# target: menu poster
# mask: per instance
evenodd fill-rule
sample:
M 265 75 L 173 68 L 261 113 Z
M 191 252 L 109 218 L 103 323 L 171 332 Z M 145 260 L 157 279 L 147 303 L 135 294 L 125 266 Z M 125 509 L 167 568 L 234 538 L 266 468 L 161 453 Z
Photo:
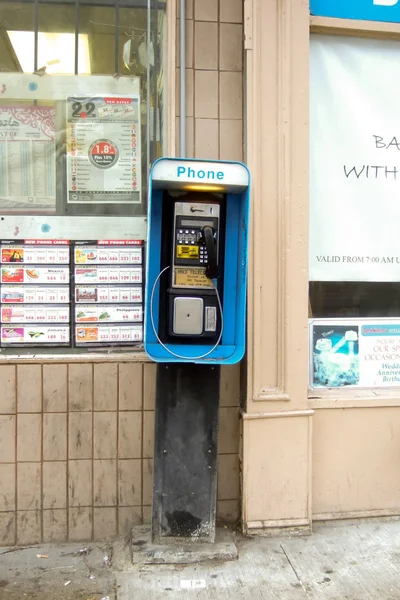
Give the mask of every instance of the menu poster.
M 56 204 L 55 167 L 56 158 L 55 137 L 55 108 L 50 106 L 0 106 L 0 210 L 21 211 L 54 212 Z
M 67 203 L 141 203 L 140 98 L 138 94 L 129 96 L 87 97 L 67 97 Z
M 1 325 L 1 342 L 2 346 L 26 345 L 57 345 L 68 346 L 70 341 L 70 329 L 69 325 L 58 325 L 53 326 L 32 324 L 28 325 L 21 325 L 17 325 L 7 326 Z

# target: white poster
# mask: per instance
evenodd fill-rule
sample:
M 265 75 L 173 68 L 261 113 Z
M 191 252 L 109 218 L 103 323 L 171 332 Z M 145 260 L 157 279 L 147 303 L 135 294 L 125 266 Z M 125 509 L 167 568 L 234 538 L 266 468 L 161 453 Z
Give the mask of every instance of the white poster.
M 67 97 L 67 202 L 72 203 L 141 203 L 140 106 L 139 96 L 110 96 L 108 97 Z
M 310 388 L 319 388 L 360 387 L 364 388 L 379 387 L 398 387 L 400 383 L 400 319 L 314 319 L 310 320 Z
M 55 107 L 43 106 L 0 106 L 0 209 L 11 211 L 29 210 L 34 212 L 55 211 L 56 196 L 55 183 Z
M 310 281 L 400 281 L 400 246 L 399 241 L 400 205 L 400 131 L 399 108 L 400 86 L 400 42 L 324 35 L 311 35 L 310 169 Z

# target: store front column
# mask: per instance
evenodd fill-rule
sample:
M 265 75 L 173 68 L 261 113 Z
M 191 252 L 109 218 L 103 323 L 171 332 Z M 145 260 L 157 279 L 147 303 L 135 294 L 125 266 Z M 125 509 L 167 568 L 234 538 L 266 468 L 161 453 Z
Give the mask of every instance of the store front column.
M 247 67 L 247 161 L 253 177 L 252 200 L 251 264 L 249 284 L 249 325 L 247 377 L 247 400 L 242 420 L 243 434 L 242 465 L 242 503 L 243 529 L 247 531 L 270 527 L 296 527 L 309 528 L 311 524 L 311 470 L 312 412 L 307 406 L 308 347 L 307 338 L 308 274 L 308 101 L 309 15 L 307 3 L 302 0 L 254 0 L 245 3 L 245 47 Z

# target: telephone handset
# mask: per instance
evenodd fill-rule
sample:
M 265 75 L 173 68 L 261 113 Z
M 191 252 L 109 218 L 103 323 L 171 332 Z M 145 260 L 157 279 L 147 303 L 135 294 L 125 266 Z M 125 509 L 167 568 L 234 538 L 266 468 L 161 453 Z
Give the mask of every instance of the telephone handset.
M 223 207 L 220 202 L 188 201 L 174 201 L 173 214 L 172 247 L 170 256 L 169 283 L 166 293 L 167 297 L 166 336 L 165 341 L 180 338 L 182 343 L 216 343 L 220 336 L 222 321 L 221 307 L 218 288 L 223 289 L 219 276 L 222 264 L 221 260 L 223 241 L 221 234 L 221 220 Z

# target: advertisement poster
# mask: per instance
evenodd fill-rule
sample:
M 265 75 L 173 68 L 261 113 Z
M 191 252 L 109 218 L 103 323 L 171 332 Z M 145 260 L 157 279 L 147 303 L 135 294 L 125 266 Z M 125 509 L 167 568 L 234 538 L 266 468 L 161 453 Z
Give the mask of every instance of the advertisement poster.
M 27 345 L 39 345 L 43 344 L 50 345 L 54 344 L 59 345 L 68 345 L 70 340 L 70 331 L 69 326 L 51 326 L 34 324 L 27 326 L 20 325 L 14 326 L 1 326 L 1 341 L 2 345 L 16 345 L 20 344 Z
M 398 242 L 400 215 L 400 130 L 398 126 L 398 99 L 400 92 L 400 63 L 398 59 L 398 41 L 360 38 L 314 34 L 311 38 L 310 145 L 310 281 L 400 282 L 400 247 Z
M 56 267 L 52 268 L 31 266 L 27 267 L 1 266 L 1 282 L 6 284 L 23 283 L 45 284 L 49 283 L 53 284 L 64 283 L 64 284 L 69 282 L 69 267 Z
M 110 322 L 114 323 L 125 322 L 142 322 L 142 308 L 137 306 L 99 305 L 92 304 L 90 305 L 79 305 L 75 307 L 75 319 L 77 323 L 88 322 Z
M 111 343 L 120 344 L 137 342 L 141 342 L 143 339 L 143 331 L 141 325 L 98 325 L 93 326 L 85 325 L 83 326 L 76 326 L 75 331 L 76 345 L 80 345 L 104 343 Z
M 135 264 L 140 265 L 142 262 L 142 248 L 127 245 L 125 246 L 81 246 L 75 245 L 75 264 L 88 264 L 92 263 L 107 264 Z
M 23 286 L 13 286 L 1 285 L 1 303 L 13 304 L 24 303 L 69 303 L 69 286 L 48 287 L 46 286 L 41 287 Z
M 70 258 L 70 252 L 68 242 L 64 241 L 48 240 L 25 240 L 23 244 L 1 244 L 0 249 L 0 255 L 1 263 L 22 263 L 61 264 L 69 264 Z
M 310 388 L 327 388 L 352 387 L 368 388 L 375 387 L 394 387 L 400 385 L 400 319 L 313 319 L 309 321 L 310 357 Z
M 0 210 L 51 212 L 55 212 L 56 200 L 55 169 L 56 165 L 55 138 L 55 108 L 48 106 L 0 106 Z
M 59 322 L 64 323 L 69 322 L 70 311 L 69 310 L 69 305 L 61 306 L 47 306 L 43 305 L 39 306 L 29 305 L 31 306 L 1 306 L 1 323 L 34 323 L 38 322 L 47 323 Z
M 112 286 L 105 287 L 87 286 L 75 286 L 75 299 L 76 303 L 95 303 L 99 302 L 134 303 L 141 303 L 143 299 L 142 287 L 132 287 L 128 286 L 124 287 Z
M 94 97 L 67 97 L 67 202 L 72 203 L 141 203 L 140 99 L 138 95 L 126 96 Z
M 75 280 L 76 284 L 105 283 L 142 283 L 142 268 L 129 267 L 113 267 L 109 268 L 105 267 L 75 267 Z

